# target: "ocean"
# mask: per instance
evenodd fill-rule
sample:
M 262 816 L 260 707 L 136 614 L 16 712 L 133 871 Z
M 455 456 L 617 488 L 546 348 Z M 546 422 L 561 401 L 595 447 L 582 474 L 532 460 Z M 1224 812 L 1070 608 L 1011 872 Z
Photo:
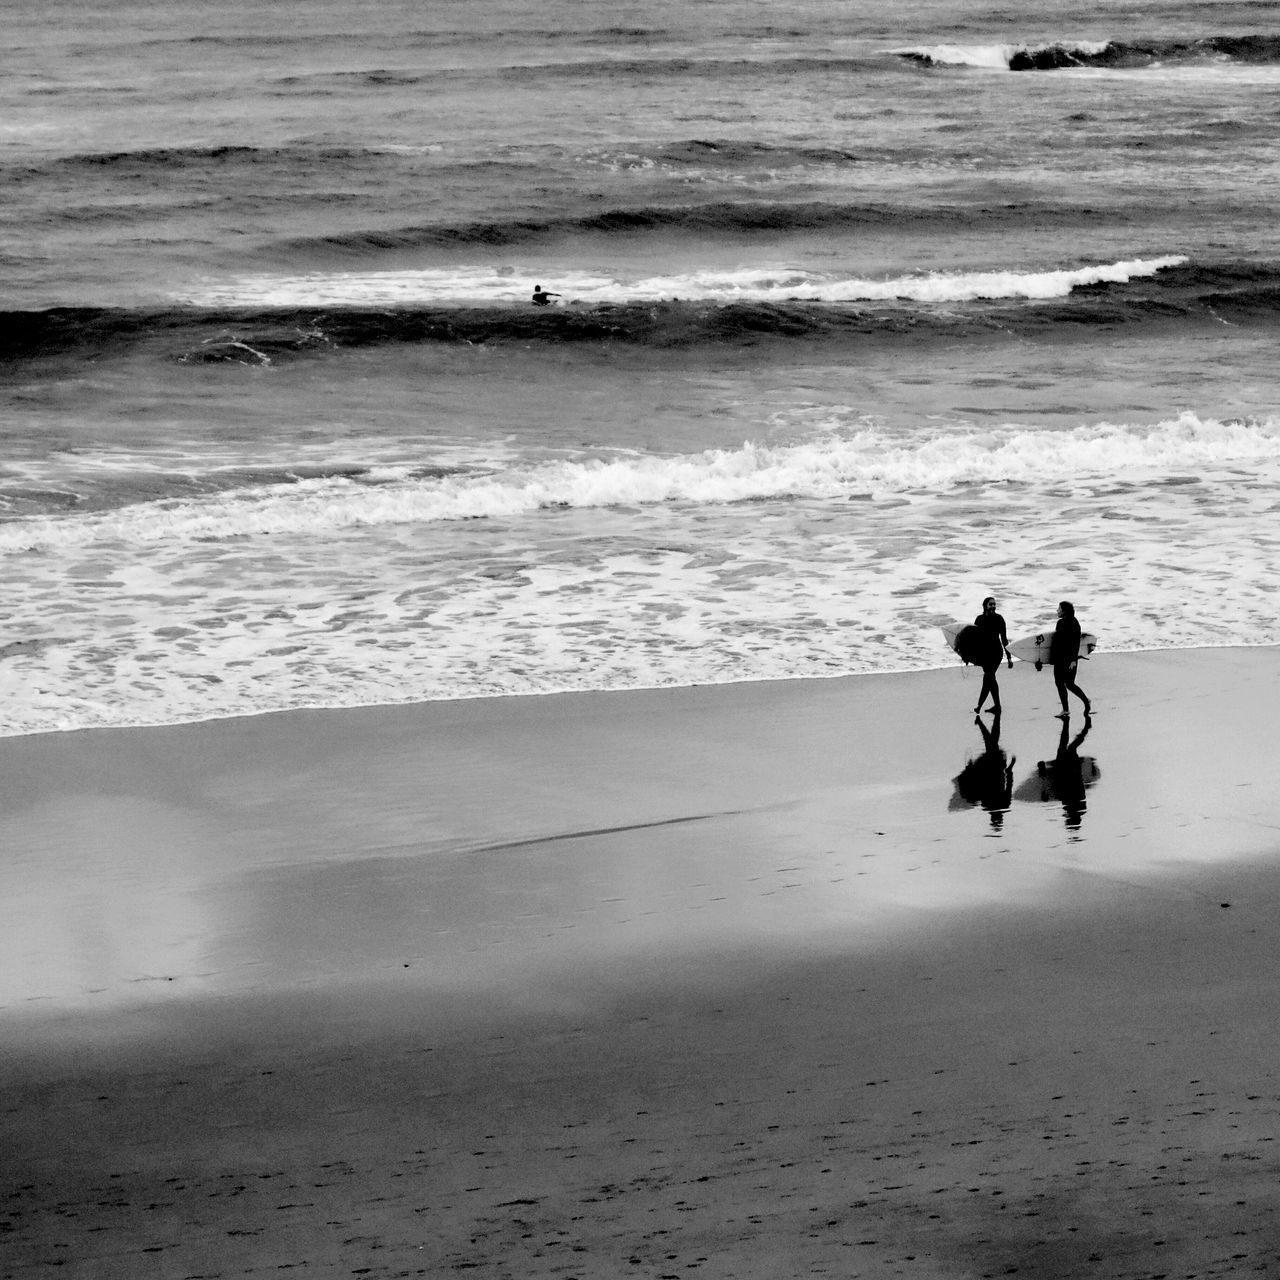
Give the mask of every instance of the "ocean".
M 189 0 L 0 0 L 9 66 L 0 81 L 0 557 L 0 733 L 175 723 L 283 709 L 916 670 L 956 664 L 938 628 L 996 594 L 1014 636 L 1044 628 L 1065 597 L 1107 651 L 1280 642 L 1280 221 L 1275 218 L 1280 118 L 1280 9 L 1261 2 L 962 3 L 958 0 L 584 3 L 471 0 L 190 4 Z

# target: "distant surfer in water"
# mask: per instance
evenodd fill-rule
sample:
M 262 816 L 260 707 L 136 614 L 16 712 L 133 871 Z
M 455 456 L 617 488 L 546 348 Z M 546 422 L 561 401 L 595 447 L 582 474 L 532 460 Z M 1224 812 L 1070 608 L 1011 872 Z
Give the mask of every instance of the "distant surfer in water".
M 535 286 L 531 300 L 532 304 L 536 306 L 545 306 L 549 305 L 552 298 L 562 296 L 559 294 L 545 291 L 540 284 Z
M 1001 713 L 1000 693 L 996 677 L 1002 658 L 1007 660 L 1011 668 L 1013 661 L 1008 649 L 1008 640 L 1005 620 L 997 611 L 997 601 L 992 597 L 987 597 L 982 603 L 982 613 L 975 618 L 973 626 L 982 634 L 976 650 L 976 659 L 983 671 L 983 681 L 975 713 L 981 713 L 989 694 L 992 700 L 991 713 L 997 716 Z
M 1065 720 L 1070 718 L 1067 693 L 1074 693 L 1083 703 L 1086 718 L 1091 714 L 1091 702 L 1075 682 L 1081 644 L 1082 627 L 1076 618 L 1073 604 L 1068 601 L 1061 601 L 1057 610 L 1057 623 L 1050 643 L 1050 660 L 1062 708 L 1059 718 Z

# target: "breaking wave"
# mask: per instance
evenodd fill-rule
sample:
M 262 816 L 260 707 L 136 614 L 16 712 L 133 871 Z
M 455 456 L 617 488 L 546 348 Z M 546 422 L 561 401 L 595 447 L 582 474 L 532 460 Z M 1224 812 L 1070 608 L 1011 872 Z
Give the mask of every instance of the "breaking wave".
M 1154 425 L 1098 424 L 1062 432 L 1013 426 L 989 430 L 956 429 L 909 440 L 873 429 L 776 448 L 754 444 L 679 456 L 636 455 L 549 463 L 490 474 L 460 474 L 384 469 L 374 488 L 341 474 L 299 480 L 286 488 L 251 488 L 190 500 L 143 504 L 77 517 L 36 517 L 0 525 L 0 554 L 111 543 L 136 544 L 175 539 L 186 541 L 297 534 L 315 536 L 353 527 L 519 517 L 545 510 L 657 504 L 712 505 L 783 499 L 935 495 L 975 484 L 1055 484 L 1096 475 L 1112 480 L 1132 472 L 1195 473 L 1199 468 L 1280 459 L 1280 419 L 1213 420 L 1186 414 Z
M 1162 38 L 1145 41 L 1086 41 L 1043 44 L 929 45 L 892 50 L 896 56 L 928 66 L 964 66 L 999 70 L 1030 71 L 1078 68 L 1123 69 L 1160 65 L 1217 62 L 1249 64 L 1280 64 L 1280 36 L 1261 35 L 1239 36 L 1220 35 L 1195 39 Z
M 683 205 L 651 205 L 610 209 L 590 214 L 433 224 L 393 228 L 365 229 L 287 240 L 277 247 L 284 252 L 364 257 L 395 250 L 501 248 L 538 245 L 577 236 L 633 237 L 639 234 L 681 234 L 703 236 L 743 236 L 855 231 L 872 227 L 899 228 L 906 225 L 919 229 L 982 226 L 1062 226 L 1095 225 L 1108 216 L 1091 207 L 1026 202 L 1002 203 L 984 207 L 935 205 L 909 210 L 896 203 L 849 204 L 820 201 L 720 201 Z
M 0 313 L 0 362 L 69 354 L 90 360 L 143 347 L 162 359 L 196 363 L 271 364 L 279 360 L 387 343 L 501 344 L 505 343 L 626 344 L 662 349 L 703 344 L 818 341 L 899 342 L 1039 335 L 1063 325 L 1244 325 L 1268 328 L 1280 321 L 1280 266 L 1267 263 L 1198 264 L 1175 254 L 1035 272 L 919 273 L 877 280 L 821 274 L 784 266 L 691 273 L 629 281 L 575 272 L 545 279 L 566 305 L 528 306 L 535 280 L 489 268 L 467 267 L 436 271 L 262 277 L 209 283 L 170 308 L 146 309 L 72 307 Z
M 959 273 L 933 272 L 879 279 L 840 276 L 784 266 L 710 270 L 624 281 L 611 276 L 576 272 L 560 274 L 556 281 L 561 296 L 589 305 L 678 300 L 700 302 L 860 302 L 892 300 L 946 302 L 1009 298 L 1044 299 L 1067 297 L 1075 288 L 1102 283 L 1122 283 L 1183 264 L 1187 259 L 1175 254 L 1157 258 L 1037 272 L 1001 271 Z M 530 291 L 528 282 L 486 268 L 248 278 L 209 287 L 181 299 L 196 306 L 282 307 L 444 303 L 490 304 L 527 301 Z

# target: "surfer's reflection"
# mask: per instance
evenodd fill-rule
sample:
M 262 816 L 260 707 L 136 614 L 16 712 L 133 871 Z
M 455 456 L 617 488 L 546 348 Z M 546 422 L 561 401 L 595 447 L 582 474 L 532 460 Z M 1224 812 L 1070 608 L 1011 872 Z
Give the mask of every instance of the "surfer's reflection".
M 1079 748 L 1093 726 L 1088 715 L 1079 734 L 1069 740 L 1069 722 L 1063 721 L 1056 755 L 1053 759 L 1037 762 L 1037 773 L 1019 785 L 1014 797 L 1021 801 L 1045 802 L 1056 800 L 1062 805 L 1065 824 L 1068 830 L 1079 830 L 1087 807 L 1085 792 L 1101 775 L 1094 757 L 1079 755 Z
M 955 792 L 949 804 L 951 810 L 965 809 L 980 806 L 989 814 L 992 828 L 1001 829 L 1012 799 L 1014 758 L 1008 756 L 999 746 L 1000 716 L 997 712 L 989 727 L 979 718 L 974 718 L 983 738 L 983 752 L 971 759 L 954 779 Z

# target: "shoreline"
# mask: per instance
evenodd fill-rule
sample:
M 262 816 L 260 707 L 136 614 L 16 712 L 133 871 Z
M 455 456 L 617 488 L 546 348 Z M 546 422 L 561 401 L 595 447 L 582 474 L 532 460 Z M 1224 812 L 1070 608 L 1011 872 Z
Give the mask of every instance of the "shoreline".
M 956 671 L 359 709 L 0 740 L 0 834 L 3 838 L 0 1169 L 11 1187 L 3 1276 L 225 1276 L 296 1267 L 308 1274 L 547 1276 L 850 1274 L 946 1277 L 1026 1271 L 1066 1280 L 1275 1266 L 1275 1041 L 1280 989 L 1269 941 L 1280 900 L 1280 801 L 1274 794 L 1278 650 L 1245 649 L 1106 656 L 1084 685 L 1100 710 L 1082 748 L 1097 765 L 1081 811 L 1034 790 L 1059 737 L 1051 678 L 1005 670 L 1001 745 L 1015 758 L 1007 813 L 968 800 L 955 780 L 983 745 L 970 710 L 980 682 Z
M 751 685 L 800 685 L 879 678 L 920 676 L 959 670 L 963 674 L 973 674 L 978 668 L 964 668 L 953 655 L 943 657 L 937 666 L 898 668 L 742 678 L 596 688 L 563 688 L 501 692 L 470 692 L 453 697 L 411 698 L 335 704 L 303 704 L 226 712 L 197 718 L 79 725 L 18 730 L 10 733 L 0 729 L 0 741 L 63 734 L 136 731 L 204 726 L 224 721 L 244 721 L 284 715 L 388 710 L 444 704 L 500 702 L 519 699 L 601 697 Z M 1088 660 L 1181 653 L 1225 652 L 1280 649 L 1280 640 L 1264 640 L 1253 642 L 1235 641 L 1225 644 L 1181 644 L 1163 647 L 1115 649 L 1103 648 Z M 0 645 L 0 659 L 43 645 L 43 640 L 29 640 Z M 1019 659 L 1015 663 L 1015 669 L 1030 665 Z

